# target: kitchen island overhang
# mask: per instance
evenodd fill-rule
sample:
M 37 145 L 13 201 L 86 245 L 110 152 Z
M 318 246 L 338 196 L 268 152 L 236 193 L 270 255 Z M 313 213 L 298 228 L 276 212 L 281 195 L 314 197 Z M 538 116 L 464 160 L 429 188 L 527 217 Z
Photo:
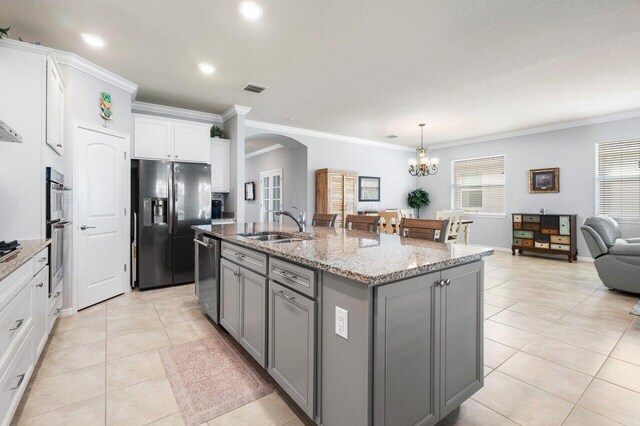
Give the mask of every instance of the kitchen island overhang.
M 356 424 L 435 424 L 483 386 L 483 257 L 493 254 L 493 250 L 474 246 L 450 245 L 389 235 L 339 229 L 311 228 L 304 234 L 298 233 L 296 227 L 280 224 L 247 223 L 243 224 L 193 227 L 196 233 L 203 232 L 224 242 L 265 254 L 269 262 L 276 263 L 282 260 L 316 271 L 315 350 L 309 367 L 313 372 L 313 414 L 307 413 L 316 423 L 325 425 Z M 268 233 L 282 233 L 301 240 L 277 244 L 249 239 L 246 235 L 258 235 Z M 339 310 L 348 312 L 347 338 L 337 334 L 335 313 Z M 275 287 L 281 284 L 270 279 L 269 284 Z

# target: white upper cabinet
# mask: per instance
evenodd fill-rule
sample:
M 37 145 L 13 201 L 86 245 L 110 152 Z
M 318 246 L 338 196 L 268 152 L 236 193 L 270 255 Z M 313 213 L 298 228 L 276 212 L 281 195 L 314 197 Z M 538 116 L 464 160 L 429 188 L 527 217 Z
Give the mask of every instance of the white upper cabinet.
M 47 105 L 46 112 L 46 142 L 58 155 L 63 155 L 64 151 L 63 129 L 64 125 L 63 119 L 64 113 L 64 86 L 60 75 L 51 58 L 48 58 L 46 64 L 46 101 Z
M 133 158 L 209 163 L 211 159 L 210 155 L 210 125 L 202 123 L 185 121 L 139 114 L 134 114 L 134 125 Z
M 174 122 L 174 133 L 175 137 L 174 141 L 174 158 L 178 161 L 185 161 L 210 163 L 210 125 L 180 121 Z
M 212 192 L 229 192 L 230 170 L 230 141 L 226 139 L 211 138 L 211 156 Z
M 141 115 L 134 115 L 134 125 L 133 158 L 171 160 L 173 156 L 174 143 L 173 124 L 170 120 Z

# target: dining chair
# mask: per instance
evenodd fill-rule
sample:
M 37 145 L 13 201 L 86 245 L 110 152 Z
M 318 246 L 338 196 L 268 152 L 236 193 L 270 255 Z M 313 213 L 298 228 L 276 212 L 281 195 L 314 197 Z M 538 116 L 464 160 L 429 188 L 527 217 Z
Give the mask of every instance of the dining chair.
M 462 230 L 462 223 L 464 212 L 463 210 L 445 210 L 441 211 L 436 211 L 436 219 L 442 220 L 447 219 L 449 223 L 446 230 L 444 239 L 443 241 L 447 243 L 454 243 L 458 242 L 459 237 Z
M 400 209 L 400 214 L 402 218 L 414 218 L 414 210 L 412 209 Z
M 399 210 L 393 210 L 389 211 L 379 211 L 378 215 L 381 219 L 379 222 L 379 229 L 380 233 L 394 234 L 396 232 L 394 227 L 398 227 L 400 222 L 399 214 Z
M 337 218 L 337 214 L 332 214 L 314 213 L 312 221 L 312 226 L 335 228 L 335 223 Z
M 426 239 L 438 242 L 443 242 L 446 229 L 448 225 L 448 220 L 417 219 L 403 218 L 401 222 L 399 235 L 414 238 Z
M 356 215 L 347 215 L 345 222 L 345 228 L 348 229 L 359 230 L 373 232 L 377 230 L 380 217 L 378 216 Z

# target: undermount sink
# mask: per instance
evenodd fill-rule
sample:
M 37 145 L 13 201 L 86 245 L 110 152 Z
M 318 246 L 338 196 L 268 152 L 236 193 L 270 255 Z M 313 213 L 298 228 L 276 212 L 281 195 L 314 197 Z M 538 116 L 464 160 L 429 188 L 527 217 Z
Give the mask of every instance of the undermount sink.
M 239 234 L 238 235 L 251 240 L 268 242 L 269 243 L 284 243 L 302 241 L 302 239 L 293 237 L 289 235 L 277 233 L 260 233 L 256 234 L 251 233 Z

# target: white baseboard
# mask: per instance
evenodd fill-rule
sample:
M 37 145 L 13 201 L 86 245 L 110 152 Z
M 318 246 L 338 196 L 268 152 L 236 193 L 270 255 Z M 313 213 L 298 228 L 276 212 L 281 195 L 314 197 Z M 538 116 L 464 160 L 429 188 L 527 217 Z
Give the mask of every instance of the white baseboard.
M 507 248 L 503 247 L 491 247 L 494 251 L 511 253 L 511 251 L 512 251 L 510 247 Z M 580 261 L 592 263 L 594 262 L 594 259 L 590 257 L 584 256 L 578 256 L 577 258 L 579 262 Z M 543 257 L 544 257 L 544 254 L 542 253 Z M 540 254 L 541 254 L 541 253 L 537 253 Z
M 69 317 L 73 315 L 73 308 L 66 308 L 61 310 L 61 316 L 62 318 L 66 317 Z

